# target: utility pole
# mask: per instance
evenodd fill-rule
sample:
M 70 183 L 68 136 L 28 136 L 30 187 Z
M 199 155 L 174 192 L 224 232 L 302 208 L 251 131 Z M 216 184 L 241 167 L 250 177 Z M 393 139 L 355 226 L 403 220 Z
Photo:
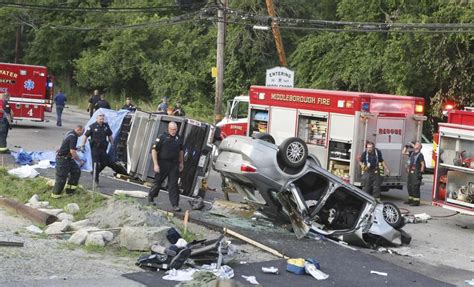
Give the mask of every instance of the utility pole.
M 224 58 L 225 43 L 226 21 L 226 11 L 225 11 L 228 7 L 228 0 L 217 0 L 218 6 L 218 21 L 217 26 L 218 30 L 217 41 L 217 61 L 216 65 L 217 69 L 216 86 L 215 100 L 214 113 L 214 123 L 216 123 L 222 119 L 222 105 L 224 72 L 224 67 L 225 63 Z
M 23 24 L 18 23 L 18 25 L 16 28 L 16 33 L 15 50 L 15 58 L 14 63 L 19 63 L 20 53 L 21 33 L 22 28 L 21 25 Z
M 272 31 L 274 38 L 278 55 L 279 57 L 279 61 L 281 66 L 286 67 L 287 65 L 284 47 L 283 46 L 280 31 L 278 25 L 276 21 L 272 20 L 272 24 L 271 25 Z M 273 4 L 273 0 L 266 0 L 266 4 L 269 16 L 272 17 L 276 17 L 276 15 Z

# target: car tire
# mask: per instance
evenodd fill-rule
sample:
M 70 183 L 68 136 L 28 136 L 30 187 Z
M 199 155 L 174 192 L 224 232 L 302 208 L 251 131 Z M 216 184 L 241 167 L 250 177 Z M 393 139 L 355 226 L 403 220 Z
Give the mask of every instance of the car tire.
M 270 143 L 275 144 L 275 139 L 270 134 L 266 133 L 257 133 L 252 136 L 255 139 L 257 139 L 265 141 Z
M 292 168 L 296 168 L 300 167 L 304 165 L 307 159 L 308 155 L 308 149 L 306 143 L 302 139 L 294 137 L 290 137 L 283 141 L 279 147 L 278 154 L 284 165 Z
M 383 205 L 383 217 L 386 222 L 390 225 L 395 228 L 399 227 L 404 223 L 402 215 L 399 209 L 395 204 L 388 202 L 384 202 Z

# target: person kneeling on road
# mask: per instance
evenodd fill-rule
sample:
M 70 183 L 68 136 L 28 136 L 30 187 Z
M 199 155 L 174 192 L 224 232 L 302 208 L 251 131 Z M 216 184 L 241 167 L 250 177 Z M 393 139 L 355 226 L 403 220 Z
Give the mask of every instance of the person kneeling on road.
M 84 139 L 80 148 L 83 149 L 85 145 L 88 138 L 91 138 L 90 142 L 92 159 L 95 170 L 95 183 L 99 183 L 99 175 L 102 170 L 107 166 L 111 168 L 117 173 L 126 173 L 123 168 L 110 159 L 109 155 L 107 154 L 107 150 L 109 143 L 113 143 L 112 131 L 109 126 L 105 121 L 105 117 L 103 113 L 99 112 L 97 115 L 96 122 L 90 125 L 86 130 Z
M 73 194 L 77 188 L 81 173 L 80 168 L 84 163 L 79 157 L 76 150 L 77 142 L 78 138 L 83 134 L 83 126 L 78 125 L 75 129 L 66 133 L 65 137 L 57 153 L 56 160 L 56 179 L 51 196 L 53 198 L 61 198 L 64 187 L 67 194 Z M 80 166 L 76 163 L 77 160 L 80 164 Z
M 183 171 L 184 164 L 183 141 L 181 137 L 177 135 L 177 124 L 171 121 L 168 125 L 168 132 L 162 134 L 157 138 L 155 143 L 152 148 L 152 157 L 155 174 L 155 178 L 152 186 L 149 192 L 148 199 L 150 204 L 155 205 L 154 198 L 157 197 L 163 181 L 168 177 L 168 187 L 169 197 L 173 210 L 178 212 L 182 210 L 179 207 L 179 195 L 178 184 L 179 172 Z

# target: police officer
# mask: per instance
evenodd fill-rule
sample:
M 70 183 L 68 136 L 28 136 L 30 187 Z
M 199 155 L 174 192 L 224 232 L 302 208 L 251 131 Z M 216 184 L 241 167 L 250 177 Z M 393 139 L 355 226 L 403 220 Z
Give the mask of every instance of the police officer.
M 136 106 L 132 104 L 132 102 L 130 98 L 127 98 L 125 103 L 122 107 L 122 109 L 123 109 L 127 110 L 131 112 L 135 112 L 137 109 L 137 107 Z
M 413 150 L 409 152 L 411 145 L 406 145 L 402 153 L 409 156 L 409 159 L 407 169 L 408 175 L 407 180 L 408 200 L 404 203 L 412 206 L 420 206 L 420 188 L 422 181 L 422 175 L 425 170 L 425 161 L 422 153 L 421 152 L 422 145 L 420 142 L 416 142 L 413 146 Z
M 155 179 L 149 193 L 148 198 L 149 204 L 156 205 L 153 198 L 157 197 L 161 187 L 162 182 L 168 177 L 168 185 L 169 199 L 172 206 L 173 210 L 177 212 L 182 211 L 179 207 L 179 199 L 178 182 L 179 174 L 183 169 L 184 165 L 183 142 L 182 138 L 177 135 L 177 124 L 171 121 L 168 125 L 168 132 L 162 134 L 157 138 L 155 143 L 152 148 L 152 157 L 155 174 Z
M 102 94 L 100 97 L 99 101 L 95 104 L 95 110 L 97 110 L 101 108 L 107 109 L 111 109 L 111 107 L 107 100 L 105 99 L 105 95 Z
M 374 144 L 371 142 L 367 142 L 366 149 L 362 154 L 360 158 L 360 165 L 363 172 L 362 179 L 363 191 L 373 196 L 375 199 L 380 200 L 381 194 L 380 188 L 382 181 L 382 176 L 385 170 L 389 174 L 389 170 L 385 163 L 380 150 L 375 148 Z
M 62 197 L 62 192 L 65 186 L 67 186 L 65 190 L 67 194 L 72 194 L 77 188 L 81 173 L 80 167 L 85 163 L 79 157 L 76 151 L 78 137 L 83 134 L 83 127 L 78 124 L 75 129 L 66 133 L 65 137 L 57 153 L 56 160 L 56 179 L 51 196 L 51 197 L 56 198 Z M 75 162 L 79 162 L 80 166 Z
M 99 183 L 99 175 L 102 170 L 107 166 L 111 168 L 118 173 L 123 173 L 122 169 L 114 162 L 110 159 L 107 153 L 108 144 L 113 142 L 112 131 L 109 126 L 105 121 L 105 117 L 102 112 L 98 112 L 95 123 L 91 124 L 86 130 L 84 139 L 82 143 L 81 148 L 85 146 L 86 142 L 89 137 L 91 138 L 90 142 L 92 158 L 93 163 L 95 166 L 95 177 L 94 179 L 96 183 Z
M 90 114 L 90 116 L 91 118 L 93 114 L 97 103 L 100 99 L 99 90 L 94 90 L 94 92 L 92 96 L 90 97 L 88 101 L 89 103 L 87 110 Z

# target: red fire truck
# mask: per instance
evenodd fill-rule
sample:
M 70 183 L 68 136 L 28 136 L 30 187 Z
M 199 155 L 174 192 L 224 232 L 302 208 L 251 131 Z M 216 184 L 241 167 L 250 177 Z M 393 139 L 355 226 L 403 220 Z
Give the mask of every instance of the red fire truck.
M 361 173 L 358 161 L 367 141 L 374 142 L 377 148 L 381 150 L 384 158 L 390 170 L 390 175 L 386 176 L 383 185 L 383 189 L 396 188 L 401 189 L 406 181 L 405 161 L 401 155 L 402 148 L 406 142 L 420 140 L 423 122 L 427 118 L 423 115 L 424 109 L 424 98 L 369 93 L 274 87 L 252 86 L 249 92 L 249 108 L 247 113 L 240 112 L 233 107 L 245 106 L 245 98 L 234 100 L 227 114 L 237 119 L 248 115 L 247 135 L 251 136 L 257 133 L 270 133 L 278 144 L 286 138 L 295 136 L 304 140 L 307 144 L 309 152 L 317 156 L 323 166 L 336 175 L 357 186 L 361 186 Z M 225 134 L 239 134 L 246 129 L 231 128 L 237 124 L 229 117 L 221 127 Z
M 53 78 L 48 73 L 47 68 L 42 66 L 24 65 L 18 64 L 0 63 L 0 93 L 8 93 L 10 96 L 10 106 L 15 120 L 24 119 L 38 121 L 44 121 L 44 111 L 51 111 L 53 95 Z
M 448 112 L 448 119 L 447 123 L 440 123 L 438 133 L 434 135 L 434 142 L 437 146 L 435 156 L 435 164 L 434 181 L 432 193 L 432 204 L 463 213 L 474 215 L 474 108 L 467 108 L 464 110 L 452 110 Z

